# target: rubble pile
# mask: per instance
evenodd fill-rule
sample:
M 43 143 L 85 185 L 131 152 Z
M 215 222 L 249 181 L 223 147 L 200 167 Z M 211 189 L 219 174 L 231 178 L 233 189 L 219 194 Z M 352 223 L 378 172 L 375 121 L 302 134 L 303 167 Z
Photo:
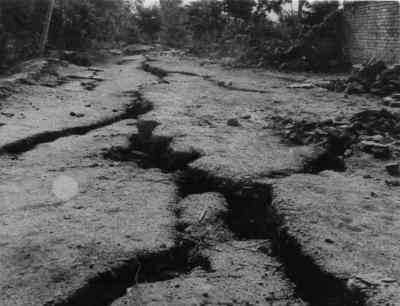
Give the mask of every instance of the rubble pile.
M 274 128 L 281 130 L 285 140 L 292 144 L 299 145 L 305 145 L 325 142 L 329 135 L 331 133 L 340 129 L 341 123 L 334 122 L 333 120 L 317 121 L 313 121 L 305 120 L 297 121 L 290 118 L 275 117 L 274 119 L 275 123 Z
M 350 155 L 356 149 L 372 154 L 378 158 L 391 158 L 394 154 L 400 153 L 400 113 L 394 113 L 382 108 L 382 110 L 368 110 L 357 113 L 348 120 L 343 119 L 339 120 L 330 119 L 322 121 L 314 121 L 304 120 L 298 121 L 291 119 L 279 117 L 273 118 L 275 123 L 274 126 L 285 140 L 292 144 L 301 145 L 318 144 L 324 146 L 330 146 L 332 150 L 339 154 Z
M 394 139 L 400 139 L 400 114 L 391 112 L 385 109 L 380 110 L 367 110 L 356 114 L 350 119 L 352 131 L 361 135 L 373 136 L 374 135 L 382 135 L 391 137 Z
M 353 70 L 349 78 L 344 80 L 333 80 L 321 86 L 330 90 L 339 92 L 344 91 L 349 94 L 353 94 L 370 93 L 381 96 L 389 96 L 393 94 L 400 93 L 400 65 L 396 65 L 389 67 L 382 61 L 371 60 L 363 65 L 354 65 Z

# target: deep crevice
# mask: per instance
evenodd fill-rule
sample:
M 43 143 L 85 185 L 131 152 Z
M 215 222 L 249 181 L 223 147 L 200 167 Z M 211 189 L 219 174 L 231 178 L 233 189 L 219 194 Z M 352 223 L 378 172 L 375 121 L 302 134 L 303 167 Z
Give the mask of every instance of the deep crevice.
M 252 182 L 239 182 L 213 177 L 203 172 L 189 169 L 180 175 L 178 183 L 182 197 L 192 194 L 203 193 L 212 191 L 221 193 L 227 200 L 229 207 L 229 213 L 227 217 L 228 224 L 233 233 L 240 239 L 269 239 L 272 243 L 273 251 L 272 255 L 282 262 L 285 268 L 285 274 L 296 286 L 296 294 L 312 306 L 364 306 L 364 299 L 359 293 L 350 291 L 346 285 L 346 280 L 337 278 L 323 270 L 310 256 L 306 255 L 298 241 L 289 234 L 283 224 L 282 217 L 273 207 L 273 184 Z
M 193 246 L 189 241 L 178 245 L 174 248 L 154 253 L 139 254 L 133 258 L 123 262 L 119 265 L 111 269 L 101 273 L 86 283 L 85 286 L 77 290 L 66 299 L 51 301 L 47 302 L 44 306 L 104 306 L 109 305 L 117 299 L 125 295 L 128 288 L 141 283 L 148 283 L 172 279 L 180 275 L 188 273 L 197 266 L 208 270 L 209 264 L 207 259 L 197 254 L 194 257 L 191 253 Z
M 130 138 L 130 146 L 127 148 L 113 148 L 107 153 L 106 157 L 110 156 L 110 153 L 115 152 L 112 155 L 116 157 L 121 156 L 125 161 L 132 160 L 138 163 L 143 169 L 152 168 L 158 168 L 168 172 L 185 169 L 188 164 L 201 156 L 199 152 L 195 151 L 176 151 L 171 148 L 172 137 L 154 135 L 153 131 L 159 124 L 158 122 L 151 120 L 140 120 L 137 123 L 138 134 L 133 134 Z
M 315 261 L 312 257 L 306 254 L 297 240 L 290 235 L 285 227 L 281 223 L 277 223 L 275 227 L 274 234 L 272 238 L 273 254 L 278 257 L 285 267 L 285 273 L 296 285 L 296 289 L 300 297 L 306 301 L 312 306 L 360 306 L 365 305 L 365 297 L 359 292 L 352 291 L 347 287 L 346 280 L 338 278 L 324 271 Z M 282 218 L 275 214 L 277 220 Z
M 7 144 L 0 148 L 0 155 L 5 154 L 20 154 L 28 151 L 36 147 L 37 145 L 54 141 L 60 138 L 76 135 L 83 135 L 93 130 L 101 128 L 123 120 L 136 118 L 140 115 L 148 112 L 152 110 L 152 104 L 144 99 L 140 93 L 141 92 L 135 92 L 135 96 L 132 103 L 126 107 L 125 111 L 121 114 L 101 120 L 97 122 L 93 123 L 59 130 L 42 132 Z
M 192 194 L 197 194 L 209 192 L 217 192 L 223 195 L 228 203 L 229 211 L 226 220 L 229 227 L 238 239 L 267 239 L 271 230 L 271 225 L 268 221 L 268 204 L 271 200 L 271 187 L 264 184 L 259 184 L 252 182 L 235 182 L 218 178 L 214 178 L 201 171 L 190 169 L 181 173 L 177 180 L 180 194 L 182 198 Z
M 229 212 L 226 218 L 227 225 L 238 239 L 270 239 L 273 243 L 274 255 L 284 264 L 286 275 L 296 286 L 296 294 L 311 305 L 320 306 L 325 305 L 340 306 L 360 306 L 364 304 L 361 296 L 351 292 L 346 286 L 345 280 L 339 279 L 325 272 L 311 257 L 306 255 L 298 241 L 291 236 L 285 228 L 280 214 L 273 209 L 273 185 L 268 183 L 250 181 L 236 181 L 231 178 L 222 178 L 188 167 L 190 163 L 201 156 L 199 152 L 176 152 L 172 147 L 173 137 L 154 135 L 154 131 L 160 123 L 150 120 L 141 120 L 137 122 L 138 133 L 131 137 L 131 144 L 129 148 L 114 148 L 104 157 L 126 161 L 133 160 L 145 168 L 157 167 L 169 173 L 178 170 L 175 174 L 180 198 L 184 198 L 189 195 L 210 192 L 217 192 L 222 194 L 226 199 L 229 206 Z M 187 241 L 182 237 L 178 237 L 177 243 L 186 250 L 185 256 L 180 257 L 180 268 L 187 272 L 193 267 L 201 265 L 205 270 L 210 269 L 206 259 L 200 257 L 194 260 L 196 252 L 191 252 L 197 247 L 195 242 Z M 343 166 L 335 155 L 331 156 L 326 152 L 310 162 L 305 166 L 304 171 L 315 173 L 327 169 L 338 169 Z M 136 283 L 124 280 L 120 282 L 118 294 L 114 294 L 114 300 L 124 294 L 123 290 Z M 93 285 L 94 290 L 105 287 L 113 286 L 113 282 L 108 281 L 104 286 L 101 280 Z M 128 265 L 116 274 L 123 275 L 132 268 Z M 64 303 L 55 306 L 80 306 L 84 304 Z M 152 280 L 162 280 L 162 273 L 153 273 L 158 276 Z M 86 294 L 89 298 L 94 292 L 86 289 Z M 166 261 L 158 258 L 151 263 Z M 167 265 L 174 264 L 167 261 Z M 152 275 L 152 272 L 144 274 Z M 96 305 L 108 305 L 104 303 Z
M 274 254 L 285 266 L 285 272 L 288 277 L 296 286 L 296 294 L 311 305 L 316 306 L 328 305 L 337 306 L 360 306 L 365 304 L 362 295 L 350 291 L 346 286 L 346 281 L 338 278 L 324 271 L 314 260 L 303 251 L 301 245 L 286 231 L 281 215 L 273 208 L 273 185 L 269 183 L 249 181 L 235 181 L 234 179 L 217 177 L 208 173 L 188 167 L 188 164 L 198 158 L 201 154 L 193 154 L 190 158 L 182 159 L 172 167 L 168 160 L 175 160 L 174 154 L 177 154 L 171 148 L 172 137 L 164 137 L 154 136 L 153 132 L 159 123 L 152 121 L 143 121 L 138 134 L 132 138 L 132 148 L 142 152 L 147 160 L 143 162 L 149 167 L 155 167 L 168 171 L 180 170 L 176 173 L 176 182 L 179 188 L 180 197 L 184 198 L 189 195 L 210 192 L 217 192 L 222 194 L 226 199 L 229 206 L 229 212 L 226 220 L 229 227 L 238 239 L 268 239 L 272 241 Z M 304 171 L 314 173 L 329 169 L 340 170 L 345 166 L 337 155 L 326 152 L 305 166 Z

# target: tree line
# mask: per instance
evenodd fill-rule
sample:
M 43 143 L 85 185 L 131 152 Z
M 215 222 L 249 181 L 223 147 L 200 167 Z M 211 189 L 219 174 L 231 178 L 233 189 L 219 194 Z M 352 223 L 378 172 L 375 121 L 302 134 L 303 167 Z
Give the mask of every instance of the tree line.
M 221 54 L 239 58 L 243 61 L 268 65 L 277 64 L 284 58 L 283 54 L 301 38 L 310 27 L 321 22 L 326 15 L 337 8 L 337 1 L 325 1 L 321 4 L 312 6 L 305 1 L 300 1 L 301 5 L 311 7 L 302 14 L 282 8 L 291 0 L 197 0 L 187 3 L 177 0 L 161 0 L 152 6 L 144 6 L 142 0 L 133 1 L 129 0 L 0 0 L 0 66 L 40 54 L 45 43 L 49 49 L 87 49 L 102 46 L 117 46 L 122 44 L 140 42 L 159 42 L 166 46 L 181 48 L 200 55 L 216 55 Z
M 48 47 L 62 49 L 83 49 L 93 47 L 99 42 L 105 42 L 114 43 L 120 41 L 128 41 L 137 39 L 137 29 L 134 23 L 134 17 L 131 2 L 123 0 L 0 0 L 0 65 L 6 63 L 35 56 L 41 51 L 43 41 L 46 40 Z M 51 15 L 51 21 L 47 32 L 46 23 Z

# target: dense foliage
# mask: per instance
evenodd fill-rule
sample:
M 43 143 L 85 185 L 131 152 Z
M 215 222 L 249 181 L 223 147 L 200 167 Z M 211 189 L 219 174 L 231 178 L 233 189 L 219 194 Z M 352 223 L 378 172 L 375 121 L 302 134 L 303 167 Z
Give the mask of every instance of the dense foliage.
M 58 48 L 75 49 L 90 47 L 99 42 L 114 42 L 122 40 L 133 41 L 138 39 L 137 28 L 131 3 L 124 0 L 56 0 L 52 15 L 48 45 Z M 41 37 L 49 8 L 50 0 L 1 0 L 0 5 L 0 65 L 37 54 L 39 47 L 39 41 Z
M 341 67 L 344 62 L 340 16 L 337 12 L 339 5 L 338 1 L 299 1 L 301 10 L 291 10 L 290 0 L 197 0 L 184 5 L 178 0 L 160 0 L 161 25 L 160 30 L 161 43 L 175 47 L 184 47 L 199 55 L 211 55 L 229 57 L 236 59 L 242 64 L 283 67 L 291 70 L 295 69 L 328 70 Z
M 338 8 L 338 1 L 322 1 L 311 4 L 306 1 L 300 1 L 303 10 L 297 11 L 289 10 L 287 4 L 291 0 L 197 0 L 190 2 L 179 0 L 162 0 L 150 7 L 144 6 L 142 0 L 55 0 L 48 38 L 47 47 L 62 49 L 84 49 L 102 46 L 109 46 L 140 41 L 159 42 L 167 46 L 187 49 L 199 55 L 232 57 L 245 64 L 270 65 L 278 66 L 290 62 L 299 69 L 322 68 L 321 63 L 329 62 L 342 57 L 340 30 L 336 21 L 330 22 L 331 26 L 323 26 L 315 30 L 314 28 L 324 22 L 326 17 Z M 43 37 L 43 30 L 51 0 L 0 0 L 0 65 L 37 54 L 40 41 Z

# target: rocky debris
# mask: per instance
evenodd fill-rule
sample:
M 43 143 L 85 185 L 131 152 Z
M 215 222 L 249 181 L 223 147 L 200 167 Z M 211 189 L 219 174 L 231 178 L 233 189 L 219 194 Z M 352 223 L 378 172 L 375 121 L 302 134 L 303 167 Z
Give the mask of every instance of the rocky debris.
M 389 159 L 391 156 L 391 151 L 389 145 L 376 142 L 372 141 L 361 141 L 359 145 L 360 149 L 365 152 L 373 154 L 375 158 Z
M 329 119 L 322 121 L 315 121 L 305 120 L 297 121 L 289 118 L 277 117 L 273 118 L 274 122 L 273 126 L 285 139 L 291 143 L 299 145 L 316 144 L 321 144 L 332 147 L 337 153 L 344 154 L 348 149 L 353 150 L 357 148 L 363 151 L 370 153 L 379 158 L 390 158 L 393 150 L 398 151 L 400 136 L 400 114 L 392 112 L 386 109 L 380 110 L 370 110 L 362 111 L 353 115 L 350 119 L 339 118 L 339 120 Z
M 400 92 L 400 65 L 396 65 L 388 67 L 386 65 L 383 61 L 377 61 L 373 59 L 364 64 L 353 66 L 353 70 L 349 78 L 342 80 L 343 79 L 332 80 L 329 84 L 322 87 L 335 91 L 344 91 L 349 94 L 355 94 L 370 93 L 381 96 L 387 96 L 398 93 Z M 393 100 L 387 99 L 383 102 L 391 105 L 393 107 L 399 107 L 397 103 L 390 103 L 392 102 L 396 102 L 396 98 Z
M 385 109 L 379 110 L 366 110 L 358 113 L 353 116 L 350 120 L 352 124 L 352 129 L 358 133 L 362 135 L 387 135 L 395 139 L 400 139 L 400 113 L 390 111 Z

